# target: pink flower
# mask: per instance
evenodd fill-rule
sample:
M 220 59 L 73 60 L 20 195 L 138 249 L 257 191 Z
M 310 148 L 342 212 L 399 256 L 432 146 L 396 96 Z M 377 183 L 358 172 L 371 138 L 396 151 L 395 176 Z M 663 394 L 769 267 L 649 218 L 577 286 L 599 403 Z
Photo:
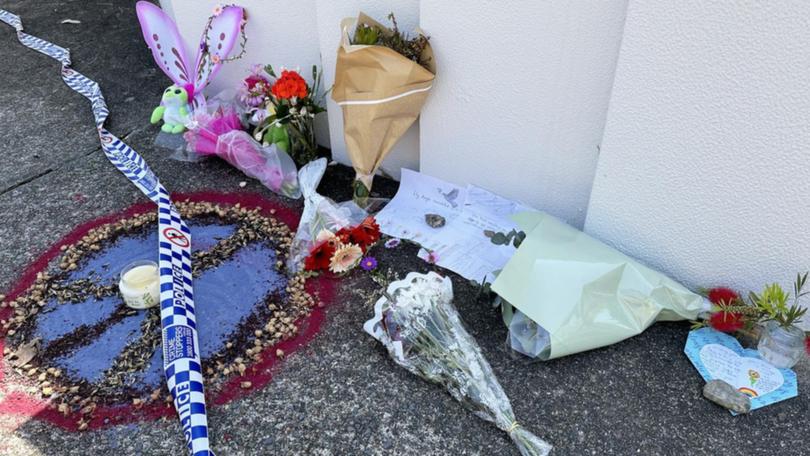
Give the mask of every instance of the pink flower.
M 217 64 L 221 62 L 221 60 L 220 56 L 216 54 L 212 54 L 211 57 L 212 62 L 215 64 Z
M 426 257 L 426 261 L 430 264 L 437 264 L 439 260 L 439 255 L 434 251 L 430 251 Z
M 223 11 L 223 6 L 219 4 L 214 7 L 212 12 L 213 14 L 213 16 L 219 16 Z

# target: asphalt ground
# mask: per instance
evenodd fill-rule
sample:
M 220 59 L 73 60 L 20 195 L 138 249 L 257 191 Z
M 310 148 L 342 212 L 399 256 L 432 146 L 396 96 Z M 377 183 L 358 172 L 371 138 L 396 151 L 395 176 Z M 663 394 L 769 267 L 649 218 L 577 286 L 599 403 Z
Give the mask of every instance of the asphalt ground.
M 801 392 L 804 381 L 810 379 L 806 360 L 797 369 L 801 396 L 736 418 L 701 397 L 702 380 L 682 352 L 689 327 L 687 323 L 657 324 L 642 335 L 610 347 L 545 363 L 528 363 L 511 358 L 505 347 L 506 332 L 498 312 L 475 298 L 476 288 L 451 273 L 455 288 L 455 302 L 468 329 L 480 345 L 524 426 L 555 445 L 555 454 L 687 455 L 805 454 L 809 397 Z M 465 410 L 441 389 L 420 380 L 394 364 L 380 345 L 362 331 L 362 323 L 371 316 L 377 285 L 360 271 L 341 281 L 338 296 L 327 308 L 326 322 L 314 340 L 278 365 L 272 381 L 259 391 L 209 411 L 213 449 L 220 455 L 518 455 L 508 436 Z M 25 266 L 79 224 L 121 210 L 146 199 L 106 159 L 99 148 L 88 101 L 62 84 L 58 63 L 19 44 L 11 27 L 0 27 L 0 290 L 9 289 Z M 140 152 L 170 191 L 189 193 L 199 191 L 258 192 L 285 205 L 299 208 L 301 203 L 282 199 L 216 159 L 197 164 L 174 161 L 152 144 L 157 131 L 147 120 L 168 80 L 157 70 L 140 35 L 132 1 L 3 1 L 0 6 L 21 16 L 27 32 L 72 50 L 74 68 L 100 83 L 111 111 L 108 128 Z M 184 452 L 179 424 L 175 417 L 84 432 L 68 432 L 41 421 L 0 414 L 0 454 L 15 455 L 178 455 Z M 430 267 L 415 257 L 416 247 L 404 245 L 396 249 L 378 251 L 380 267 L 400 277 L 413 270 L 426 270 Z M 348 199 L 351 171 L 343 166 L 330 167 L 319 191 L 338 200 Z M 396 183 L 378 178 L 374 189 L 384 196 L 395 193 Z M 60 24 L 63 19 L 80 20 L 81 24 Z

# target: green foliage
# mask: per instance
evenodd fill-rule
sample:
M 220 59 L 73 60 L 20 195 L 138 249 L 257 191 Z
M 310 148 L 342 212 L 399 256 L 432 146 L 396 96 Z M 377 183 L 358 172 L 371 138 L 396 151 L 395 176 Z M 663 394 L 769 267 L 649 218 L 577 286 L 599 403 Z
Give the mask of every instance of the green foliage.
M 362 45 L 373 45 L 377 43 L 379 37 L 380 31 L 377 27 L 364 24 L 358 24 L 357 28 L 356 28 L 353 40 L 353 44 Z
M 265 65 L 264 70 L 267 74 L 274 78 L 276 78 L 278 77 L 275 73 L 271 65 L 269 64 L 267 65 Z
M 525 239 L 526 235 L 524 231 L 517 231 L 513 229 L 508 233 L 496 232 L 489 230 L 484 230 L 484 235 L 489 238 L 494 245 L 507 245 L 511 242 L 515 248 L 518 248 Z
M 406 33 L 399 30 L 394 13 L 390 13 L 387 17 L 392 22 L 393 26 L 389 33 L 384 33 L 377 27 L 359 23 L 355 30 L 354 36 L 352 40 L 352 44 L 366 45 L 377 45 L 386 47 L 419 64 L 429 70 L 429 58 L 423 55 L 429 41 L 429 37 L 419 34 L 412 38 Z
M 797 278 L 794 284 L 794 290 L 792 302 L 790 293 L 784 291 L 782 287 L 776 283 L 766 285 L 762 292 L 759 294 L 753 292 L 749 293 L 749 303 L 760 312 L 760 319 L 767 321 L 771 320 L 776 321 L 781 327 L 788 327 L 799 323 L 808 310 L 799 306 L 799 299 L 809 293 L 803 291 L 808 278 L 808 273 L 802 274 L 797 274 Z

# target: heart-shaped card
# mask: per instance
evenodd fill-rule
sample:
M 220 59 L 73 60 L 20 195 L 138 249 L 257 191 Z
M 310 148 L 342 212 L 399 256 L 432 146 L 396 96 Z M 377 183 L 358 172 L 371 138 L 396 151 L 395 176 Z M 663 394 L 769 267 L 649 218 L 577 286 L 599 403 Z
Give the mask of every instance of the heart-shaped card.
M 716 379 L 723 380 L 750 397 L 752 410 L 777 402 L 798 396 L 796 375 L 791 369 L 779 369 L 760 358 L 756 350 L 743 348 L 735 338 L 710 328 L 702 328 L 689 333 L 684 351 L 687 356 L 706 381 Z

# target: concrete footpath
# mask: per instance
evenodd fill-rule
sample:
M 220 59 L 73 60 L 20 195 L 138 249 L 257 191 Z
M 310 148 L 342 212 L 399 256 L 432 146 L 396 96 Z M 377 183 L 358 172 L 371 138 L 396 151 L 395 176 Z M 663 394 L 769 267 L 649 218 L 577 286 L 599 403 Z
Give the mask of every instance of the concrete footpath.
M 475 287 L 453 275 L 457 306 L 464 321 L 484 351 L 523 425 L 554 445 L 558 455 L 705 455 L 806 454 L 810 398 L 807 394 L 736 418 L 701 397 L 703 382 L 682 351 L 690 325 L 686 323 L 658 324 L 640 336 L 614 346 L 546 363 L 532 364 L 510 358 L 505 348 L 506 331 L 496 310 L 475 300 Z M 380 345 L 362 331 L 362 323 L 373 314 L 370 302 L 376 287 L 367 275 L 358 273 L 342 281 L 338 299 L 328 307 L 326 323 L 314 340 L 280 364 L 273 380 L 266 387 L 242 399 L 209 410 L 212 444 L 218 455 L 515 455 L 519 454 L 506 434 L 466 411 L 445 392 L 416 378 L 394 364 Z M 79 223 L 121 210 L 146 199 L 107 161 L 99 147 L 88 102 L 61 82 L 58 63 L 19 44 L 11 26 L 0 26 L 0 293 L 8 288 L 30 262 Z M 168 80 L 155 66 L 140 34 L 132 1 L 2 1 L 0 6 L 21 16 L 27 32 L 72 50 L 74 68 L 100 83 L 111 112 L 108 128 L 141 153 L 170 191 L 249 191 L 279 198 L 217 159 L 195 164 L 173 161 L 152 144 L 157 130 L 147 120 Z M 0 455 L 179 455 L 184 453 L 179 423 L 173 418 L 78 433 L 64 431 L 37 420 L 23 421 L 0 414 Z M 400 275 L 427 268 L 410 245 L 380 255 L 380 265 Z M 330 166 L 320 191 L 340 201 L 349 198 L 350 169 Z M 379 179 L 374 189 L 389 197 L 396 191 L 396 183 Z M 801 390 L 810 377 L 805 360 L 797 368 Z M 61 24 L 64 19 L 79 20 L 80 24 Z M 300 202 L 281 202 L 298 208 Z

